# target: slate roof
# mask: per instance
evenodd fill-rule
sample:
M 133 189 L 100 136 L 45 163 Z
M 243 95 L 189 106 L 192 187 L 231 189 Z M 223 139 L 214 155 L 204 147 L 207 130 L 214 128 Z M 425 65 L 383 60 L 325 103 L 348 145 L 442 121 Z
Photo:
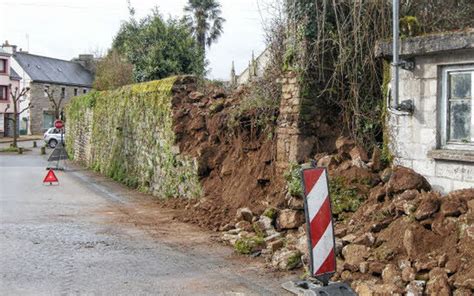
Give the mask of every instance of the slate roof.
M 93 83 L 93 75 L 79 63 L 31 54 L 23 52 L 16 52 L 13 57 L 34 82 L 37 82 L 66 85 L 77 86 L 91 87 Z
M 18 74 L 14 69 L 10 67 L 10 79 L 13 80 L 19 80 L 17 81 L 21 80 L 20 74 L 19 76 Z

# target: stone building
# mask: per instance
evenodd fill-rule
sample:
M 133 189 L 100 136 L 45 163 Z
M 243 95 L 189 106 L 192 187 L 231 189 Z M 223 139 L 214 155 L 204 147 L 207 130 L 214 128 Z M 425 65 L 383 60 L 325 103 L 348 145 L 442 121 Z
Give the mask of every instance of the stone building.
M 400 52 L 403 66 L 400 70 L 399 94 L 399 102 L 406 107 L 405 112 L 399 110 L 390 112 L 388 121 L 391 149 L 396 163 L 411 168 L 425 176 L 435 189 L 444 192 L 464 188 L 474 188 L 474 29 L 470 30 L 423 36 L 405 39 L 401 43 Z M 382 43 L 377 48 L 377 55 L 382 56 L 391 61 L 392 50 L 390 43 Z
M 14 115 L 13 101 L 11 97 L 11 92 L 15 93 L 15 90 L 19 88 L 21 78 L 11 67 L 11 54 L 8 53 L 0 49 L 0 137 L 11 136 L 13 135 L 13 125 L 11 119 Z
M 231 74 L 230 81 L 232 85 L 238 85 L 245 84 L 256 78 L 262 77 L 265 72 L 266 68 L 270 61 L 270 51 L 267 47 L 256 59 L 254 53 L 252 53 L 252 58 L 249 65 L 246 69 L 242 71 L 240 75 L 236 75 L 234 63 L 232 63 Z
M 12 68 L 18 73 L 21 78 L 21 88 L 27 87 L 31 88 L 26 99 L 22 104 L 21 108 L 27 106 L 30 102 L 32 107 L 21 115 L 20 125 L 20 129 L 23 133 L 32 134 L 41 134 L 53 125 L 55 119 L 54 110 L 47 94 L 54 94 L 53 98 L 57 102 L 61 101 L 61 109 L 72 97 L 90 92 L 93 82 L 93 55 L 81 55 L 72 61 L 68 61 L 59 59 L 31 54 L 22 50 L 17 51 L 15 46 L 5 43 L 2 47 L 4 51 L 9 52 L 12 56 Z

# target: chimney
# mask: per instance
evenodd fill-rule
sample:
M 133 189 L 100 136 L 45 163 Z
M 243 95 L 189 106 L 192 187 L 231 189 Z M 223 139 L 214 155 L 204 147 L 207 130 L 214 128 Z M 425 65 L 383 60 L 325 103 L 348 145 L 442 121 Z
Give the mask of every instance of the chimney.
M 88 70 L 92 73 L 95 74 L 96 70 L 96 62 L 93 55 L 91 54 L 81 54 L 77 57 L 79 58 L 75 58 L 71 61 L 78 63 Z
M 6 53 L 12 54 L 16 53 L 17 49 L 17 46 L 15 45 L 10 45 L 8 41 L 7 39 L 2 46 L 2 47 Z

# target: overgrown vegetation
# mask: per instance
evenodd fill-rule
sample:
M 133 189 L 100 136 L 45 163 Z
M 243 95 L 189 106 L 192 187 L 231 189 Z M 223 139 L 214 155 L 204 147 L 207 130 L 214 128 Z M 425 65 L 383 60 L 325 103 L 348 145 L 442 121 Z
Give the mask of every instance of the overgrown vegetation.
M 303 129 L 310 137 L 317 129 L 311 125 L 311 119 L 320 109 L 324 110 L 326 116 L 340 118 L 343 125 L 343 133 L 349 135 L 367 148 L 382 141 L 383 125 L 380 119 L 383 111 L 383 95 L 380 87 L 383 82 L 383 63 L 374 57 L 374 49 L 376 41 L 391 38 L 391 1 L 367 1 L 345 0 L 339 1 L 287 0 L 287 8 L 290 26 L 286 44 L 285 69 L 297 70 L 301 85 Z M 435 0 L 421 1 L 401 0 L 402 34 L 407 36 L 462 28 L 474 25 L 473 17 L 474 7 L 471 0 Z
M 419 27 L 419 34 L 424 34 L 428 33 L 462 29 L 469 27 L 474 27 L 474 6 L 472 0 L 425 0 L 421 1 L 405 0 L 401 0 L 401 17 L 414 17 Z
M 380 90 L 381 80 L 380 72 L 381 64 L 375 58 L 373 49 L 376 41 L 389 36 L 390 30 L 389 22 L 390 18 L 390 7 L 383 1 L 368 1 L 358 2 L 351 0 L 333 2 L 329 1 L 290 0 L 288 8 L 290 20 L 291 32 L 296 32 L 290 39 L 287 47 L 289 51 L 296 51 L 293 68 L 299 72 L 301 87 L 301 96 L 303 101 L 302 118 L 309 118 L 320 110 L 324 110 L 324 116 L 332 116 L 341 119 L 343 126 L 343 133 L 350 135 L 360 143 L 368 146 L 380 140 L 382 128 L 379 120 L 382 109 L 382 103 Z M 305 121 L 302 127 L 309 134 L 316 129 L 311 124 L 311 120 Z
M 245 128 L 250 130 L 252 136 L 266 135 L 270 140 L 273 136 L 279 109 L 279 101 L 281 94 L 281 86 L 266 79 L 265 77 L 251 82 L 248 87 L 249 91 L 242 100 L 238 106 L 230 111 L 229 114 L 228 126 L 231 131 L 235 131 L 238 128 Z

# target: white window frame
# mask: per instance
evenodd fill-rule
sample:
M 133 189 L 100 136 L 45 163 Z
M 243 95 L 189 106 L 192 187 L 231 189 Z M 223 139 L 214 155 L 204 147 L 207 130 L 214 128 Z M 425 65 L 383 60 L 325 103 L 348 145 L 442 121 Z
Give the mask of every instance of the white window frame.
M 440 103 L 440 132 L 441 148 L 445 149 L 458 150 L 474 150 L 474 130 L 472 130 L 474 126 L 474 64 L 468 64 L 464 65 L 448 66 L 442 68 L 441 94 Z M 448 136 L 448 124 L 449 118 L 448 109 L 449 105 L 448 98 L 448 93 L 449 85 L 448 80 L 449 74 L 456 73 L 459 72 L 471 72 L 471 95 L 472 99 L 471 110 L 471 142 L 469 143 L 465 143 L 449 142 L 447 138 Z

